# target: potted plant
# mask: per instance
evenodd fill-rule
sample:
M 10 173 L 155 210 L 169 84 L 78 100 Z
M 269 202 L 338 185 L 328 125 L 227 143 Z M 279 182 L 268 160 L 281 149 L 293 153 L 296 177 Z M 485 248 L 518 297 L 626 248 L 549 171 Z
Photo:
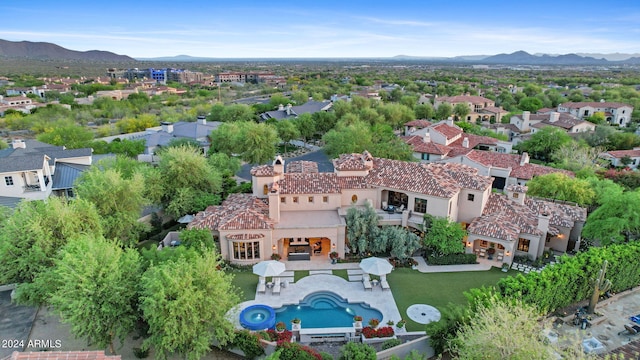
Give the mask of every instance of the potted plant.
M 282 258 L 281 257 L 278 253 L 274 253 L 271 255 L 271 259 L 274 260 L 278 261 Z
M 299 330 L 300 328 L 301 320 L 298 318 L 294 318 L 291 320 L 292 326 L 292 330 Z
M 339 254 L 335 251 L 334 251 L 330 253 L 329 256 L 332 262 L 332 264 L 334 264 L 336 263 L 338 258 L 339 258 Z
M 373 318 L 369 320 L 369 323 L 368 323 L 371 328 L 375 328 L 379 325 L 380 321 L 377 319 Z
M 362 327 L 362 320 L 363 320 L 362 316 L 357 315 L 353 317 L 353 319 L 355 323 L 355 327 L 360 328 Z
M 395 324 L 393 320 L 389 320 L 387 323 L 388 326 L 393 326 Z
M 487 249 L 488 258 L 490 261 L 493 257 L 493 253 L 494 255 L 496 251 L 495 247 L 491 246 L 493 247 L 491 247 Z
M 396 327 L 399 329 L 403 328 L 405 326 L 406 322 L 406 320 L 402 319 L 400 320 L 396 323 Z
M 508 272 L 509 266 L 509 264 L 505 262 L 505 263 L 502 264 L 502 270 L 500 271 L 504 272 Z
M 276 332 L 281 333 L 285 331 L 286 330 L 286 326 L 284 322 L 277 322 L 275 326 Z

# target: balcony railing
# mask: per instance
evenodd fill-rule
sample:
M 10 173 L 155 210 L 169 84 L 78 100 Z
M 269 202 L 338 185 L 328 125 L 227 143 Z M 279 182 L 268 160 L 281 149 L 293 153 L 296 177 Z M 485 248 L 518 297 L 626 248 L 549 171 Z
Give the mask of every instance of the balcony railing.
M 35 185 L 25 185 L 23 188 L 25 192 L 30 192 L 41 191 L 41 186 L 37 184 Z

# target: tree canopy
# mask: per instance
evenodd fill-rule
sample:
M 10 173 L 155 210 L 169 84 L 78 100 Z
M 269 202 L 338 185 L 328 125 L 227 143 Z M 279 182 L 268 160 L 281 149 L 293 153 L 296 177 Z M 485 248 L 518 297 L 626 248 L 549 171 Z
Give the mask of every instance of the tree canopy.
M 527 152 L 534 158 L 539 160 L 546 161 L 551 160 L 551 154 L 552 154 L 566 144 L 570 143 L 572 140 L 570 136 L 562 129 L 551 126 L 547 126 L 542 128 L 542 129 L 531 135 L 530 139 L 524 141 L 516 146 L 520 151 Z
M 424 219 L 424 234 L 423 243 L 426 248 L 430 249 L 435 256 L 443 256 L 451 254 L 462 253 L 464 250 L 463 239 L 466 234 L 459 223 L 453 222 L 446 218 L 434 217 L 428 214 L 425 214 Z

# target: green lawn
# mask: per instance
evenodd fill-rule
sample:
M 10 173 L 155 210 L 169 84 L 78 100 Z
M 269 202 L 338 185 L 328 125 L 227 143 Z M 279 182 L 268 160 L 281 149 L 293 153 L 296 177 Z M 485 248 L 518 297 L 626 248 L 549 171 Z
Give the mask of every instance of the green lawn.
M 340 277 L 348 281 L 348 273 L 346 269 L 342 269 L 340 270 L 332 270 L 332 275 Z
M 421 273 L 415 270 L 401 268 L 393 271 L 387 278 L 400 313 L 407 322 L 407 331 L 424 331 L 424 325 L 413 322 L 406 315 L 406 309 L 412 304 L 426 304 L 431 305 L 441 310 L 450 303 L 466 305 L 467 301 L 463 293 L 468 289 L 480 287 L 484 285 L 494 285 L 502 277 L 515 274 L 515 270 L 504 274 L 499 268 L 493 268 L 488 271 L 437 273 Z M 399 319 L 391 319 L 396 321 Z
M 309 271 L 307 270 L 298 270 L 294 271 L 294 282 L 297 282 L 304 277 L 309 276 Z
M 234 275 L 233 284 L 241 290 L 241 301 L 246 301 L 255 299 L 255 294 L 258 282 L 258 277 L 250 270 L 236 270 L 231 272 Z

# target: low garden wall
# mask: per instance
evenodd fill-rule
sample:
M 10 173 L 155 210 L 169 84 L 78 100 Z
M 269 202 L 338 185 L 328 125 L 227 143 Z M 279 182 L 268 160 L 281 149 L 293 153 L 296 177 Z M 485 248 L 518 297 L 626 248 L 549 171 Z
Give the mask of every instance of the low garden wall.
M 386 350 L 381 351 L 377 353 L 377 359 L 382 359 L 383 360 L 392 358 L 394 355 L 399 358 L 403 359 L 413 351 L 417 351 L 418 353 L 426 355 L 426 359 L 435 356 L 435 352 L 430 344 L 429 336 L 424 336 L 391 348 Z M 425 334 L 422 332 L 417 332 L 420 334 Z M 407 333 L 410 335 L 411 333 Z

